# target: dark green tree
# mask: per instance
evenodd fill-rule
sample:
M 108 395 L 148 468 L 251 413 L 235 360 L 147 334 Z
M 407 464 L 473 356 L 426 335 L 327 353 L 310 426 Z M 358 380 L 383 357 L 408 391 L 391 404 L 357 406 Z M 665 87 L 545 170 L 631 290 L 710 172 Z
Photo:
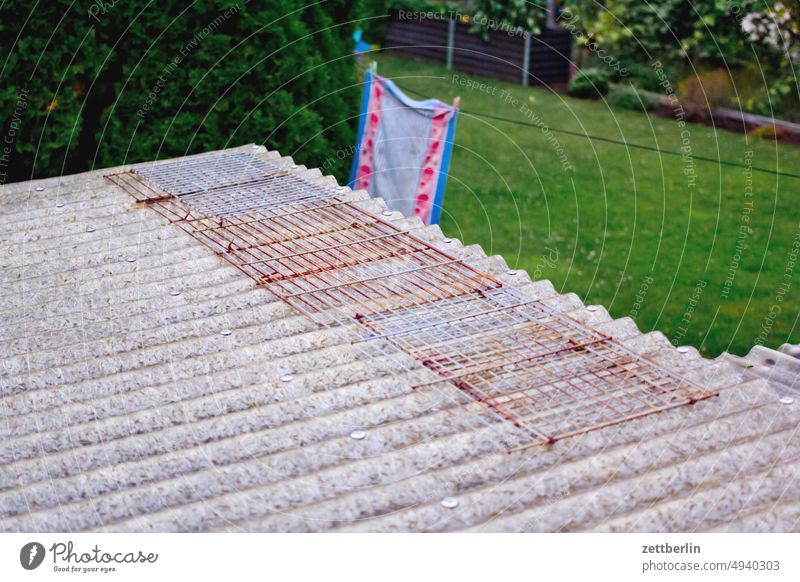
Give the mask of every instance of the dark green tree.
M 272 0 L 245 3 L 241 0 L 187 3 L 175 0 L 70 2 L 54 0 L 34 6 L 15 0 L 0 8 L 0 27 L 6 64 L 0 75 L 0 111 L 6 133 L 13 122 L 22 127 L 14 136 L 6 181 L 168 157 L 256 142 L 295 156 L 300 162 L 315 166 L 353 142 L 360 91 L 352 55 L 352 34 L 364 12 L 360 2 L 333 0 L 294 5 Z M 15 107 L 21 91 L 27 91 L 27 106 L 21 122 L 15 121 Z M 341 177 L 346 175 L 347 159 L 331 169 Z

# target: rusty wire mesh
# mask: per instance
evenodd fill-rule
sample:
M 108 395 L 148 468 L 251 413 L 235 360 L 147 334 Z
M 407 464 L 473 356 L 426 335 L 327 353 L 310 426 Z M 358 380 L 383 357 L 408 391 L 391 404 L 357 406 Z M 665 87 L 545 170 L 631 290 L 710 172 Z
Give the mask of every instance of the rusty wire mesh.
M 714 394 L 683 379 L 632 352 L 610 338 L 544 306 L 501 282 L 341 197 L 339 189 L 322 184 L 255 157 L 239 152 L 158 165 L 108 177 L 175 223 L 287 303 L 322 326 L 346 325 L 356 328 L 353 346 L 371 357 L 402 351 L 438 374 L 438 380 L 413 387 L 420 390 L 448 382 L 492 413 L 511 422 L 527 436 L 527 444 L 545 443 L 706 398 Z
M 162 163 L 139 166 L 133 169 L 132 173 L 176 196 L 182 196 L 226 187 L 251 183 L 282 173 L 280 167 L 263 159 L 240 152 L 231 152 L 199 157 L 193 157 Z

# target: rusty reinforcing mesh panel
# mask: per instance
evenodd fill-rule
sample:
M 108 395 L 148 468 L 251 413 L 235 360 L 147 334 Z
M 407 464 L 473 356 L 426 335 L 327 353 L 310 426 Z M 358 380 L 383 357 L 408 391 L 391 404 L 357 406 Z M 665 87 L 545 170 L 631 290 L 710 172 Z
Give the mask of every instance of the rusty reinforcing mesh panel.
M 322 326 L 350 325 L 357 330 L 353 347 L 369 355 L 404 352 L 438 374 L 438 380 L 413 387 L 419 390 L 449 382 L 498 418 L 509 421 L 523 433 L 527 445 L 542 444 L 689 403 L 715 395 L 637 355 L 610 338 L 544 306 L 392 224 L 343 199 L 341 187 L 327 186 L 245 153 L 235 152 L 149 166 L 107 177 L 175 223 L 275 295 Z
M 254 182 L 270 176 L 280 171 L 279 167 L 265 160 L 238 151 L 201 157 L 188 158 L 171 162 L 141 166 L 133 169 L 132 173 L 176 196 L 183 196 L 194 193 L 207 191 L 227 186 L 232 186 Z
M 178 197 L 186 208 L 203 216 L 222 216 L 237 215 L 265 208 L 264 200 L 270 200 L 269 208 L 291 207 L 295 205 L 313 203 L 333 197 L 336 193 L 314 181 L 300 177 L 272 163 L 241 152 L 226 153 L 137 167 L 129 171 L 108 175 L 110 180 L 132 193 L 139 202 L 160 202 Z
M 608 341 L 599 341 L 516 361 L 497 368 L 476 369 L 472 371 L 444 376 L 448 380 L 528 433 L 536 443 L 552 443 L 559 439 L 683 405 L 713 395 L 679 379 L 649 362 Z

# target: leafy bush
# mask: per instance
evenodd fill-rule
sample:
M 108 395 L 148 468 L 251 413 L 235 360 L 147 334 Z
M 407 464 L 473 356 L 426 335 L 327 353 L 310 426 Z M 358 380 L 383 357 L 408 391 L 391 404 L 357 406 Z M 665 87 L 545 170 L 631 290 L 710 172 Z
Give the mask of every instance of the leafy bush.
M 616 85 L 611 88 L 608 97 L 608 102 L 611 106 L 637 111 L 650 111 L 660 106 L 660 101 L 654 96 L 649 93 L 640 91 L 630 85 Z
M 679 68 L 672 66 L 668 63 L 659 62 L 660 67 L 658 71 L 649 64 L 634 62 L 626 62 L 625 67 L 630 74 L 625 78 L 625 82 L 633 83 L 638 88 L 647 91 L 664 94 L 666 89 L 663 83 L 666 78 L 668 85 L 675 85 L 684 75 Z
M 732 85 L 729 73 L 725 70 L 719 69 L 691 75 L 679 83 L 677 93 L 682 105 L 690 115 L 701 117 L 707 117 L 714 108 L 730 104 L 732 92 Z
M 526 31 L 535 35 L 540 33 L 546 18 L 546 11 L 543 3 L 535 3 L 528 0 L 481 0 L 467 5 L 457 2 L 445 2 L 434 0 L 389 0 L 388 5 L 390 10 L 438 15 L 443 18 L 460 16 L 463 23 L 471 23 L 470 32 L 481 36 L 484 41 L 489 41 L 489 32 L 499 30 L 507 33 L 513 31 Z
M 484 40 L 488 40 L 490 30 L 502 30 L 507 32 L 513 30 L 527 31 L 534 35 L 539 34 L 546 19 L 546 11 L 543 3 L 537 3 L 526 0 L 478 0 L 472 15 L 473 26 L 470 31 L 482 33 Z
M 568 91 L 571 96 L 581 98 L 592 98 L 602 96 L 608 93 L 610 82 L 609 75 L 606 71 L 594 68 L 587 68 L 579 71 L 571 80 L 568 87 Z
M 387 6 L 390 11 L 398 11 L 422 13 L 431 13 L 440 15 L 444 15 L 451 10 L 457 9 L 445 3 L 434 0 L 389 0 Z
M 4 54 L 10 55 L 0 83 L 0 117 L 4 131 L 17 124 L 7 181 L 200 152 L 249 142 L 264 143 L 314 167 L 330 156 L 339 163 L 331 169 L 338 177 L 346 177 L 349 160 L 338 160 L 335 152 L 353 144 L 355 120 L 360 94 L 352 58 L 354 21 L 365 15 L 361 0 L 329 0 L 296 12 L 278 0 L 245 3 L 235 0 L 187 4 L 179 0 L 82 3 L 81 9 L 69 0 L 50 0 L 31 10 L 27 2 L 12 0 L 0 8 L 0 31 L 5 41 Z M 14 117 L 21 90 L 28 90 L 27 109 Z M 10 45 L 19 34 L 19 43 Z
M 656 2 L 642 2 L 638 0 L 571 0 L 565 3 L 559 21 L 573 36 L 586 57 L 596 59 L 601 47 L 608 60 L 612 59 L 631 74 L 624 77 L 639 87 L 664 94 L 664 87 L 658 87 L 665 77 L 673 87 L 696 67 L 752 71 L 756 78 L 753 83 L 756 89 L 766 89 L 764 96 L 745 95 L 738 105 L 751 112 L 800 120 L 800 94 L 797 90 L 796 64 L 800 55 L 800 2 L 766 2 L 754 0 L 692 0 L 660 0 Z M 690 104 L 699 116 L 708 108 L 703 101 Z M 746 94 L 752 93 L 750 86 L 739 87 Z M 654 63 L 660 72 L 656 75 Z
M 599 41 L 608 46 L 624 62 L 634 61 L 649 62 L 656 60 L 673 64 L 702 61 L 716 65 L 732 65 L 752 59 L 752 53 L 743 39 L 736 11 L 732 10 L 732 4 L 723 0 L 695 0 L 690 4 L 683 0 L 661 0 L 657 2 L 642 2 L 638 0 L 607 0 L 604 10 L 596 11 L 598 18 L 590 25 Z M 575 0 L 580 4 L 588 3 L 594 0 Z

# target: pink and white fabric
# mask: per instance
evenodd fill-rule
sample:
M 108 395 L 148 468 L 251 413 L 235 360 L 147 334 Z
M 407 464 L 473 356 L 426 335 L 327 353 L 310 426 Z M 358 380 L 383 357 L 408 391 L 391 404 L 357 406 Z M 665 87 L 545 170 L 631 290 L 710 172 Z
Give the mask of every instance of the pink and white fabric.
M 400 91 L 392 81 L 367 72 L 363 97 L 357 144 L 350 180 L 351 187 L 367 190 L 371 196 L 384 198 L 390 209 L 399 211 L 405 215 L 417 215 L 427 224 L 439 223 L 458 109 L 435 99 L 416 101 L 409 98 Z

